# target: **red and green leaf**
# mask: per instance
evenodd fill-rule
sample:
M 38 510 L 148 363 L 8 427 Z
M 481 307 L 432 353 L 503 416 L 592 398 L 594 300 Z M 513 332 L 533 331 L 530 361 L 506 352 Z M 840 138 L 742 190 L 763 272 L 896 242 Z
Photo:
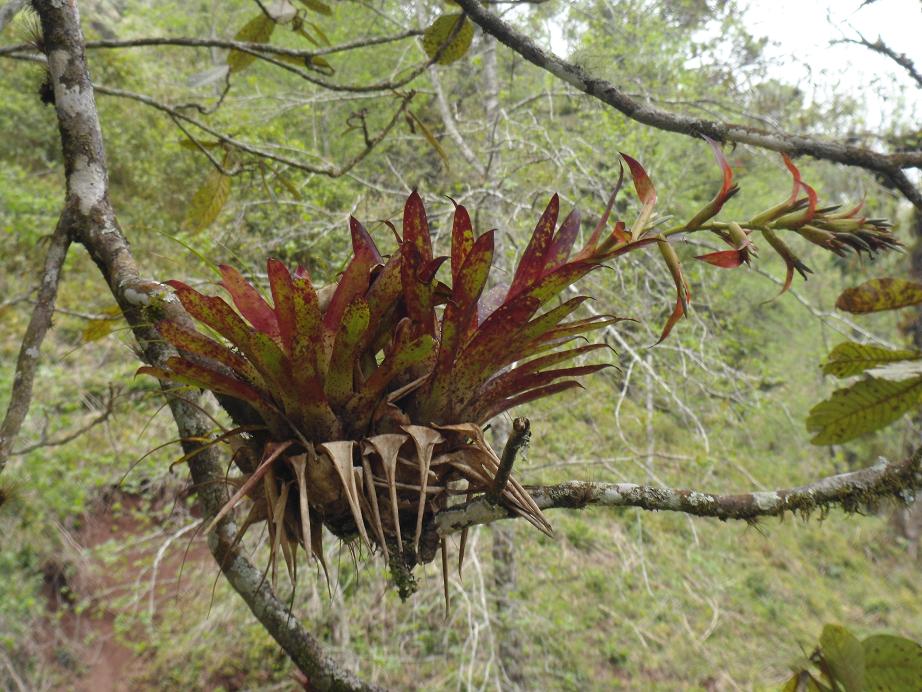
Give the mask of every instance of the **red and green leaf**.
M 610 196 L 605 209 L 599 221 L 593 230 L 589 239 L 579 253 L 574 257 L 574 261 L 589 259 L 595 255 L 599 240 L 607 224 L 618 193 L 623 185 L 624 175 L 624 170 L 623 165 L 619 160 L 619 175 L 618 180 Z M 619 221 L 615 225 L 621 224 L 621 232 L 623 232 L 624 224 Z
M 263 297 L 242 275 L 236 268 L 221 263 L 219 269 L 222 277 L 221 284 L 228 292 L 240 313 L 256 329 L 274 338 L 279 336 L 279 330 L 274 312 Z
M 429 387 L 430 397 L 430 406 L 437 406 L 443 403 L 448 395 L 448 382 L 451 378 L 455 356 L 459 348 L 476 326 L 478 302 L 486 284 L 493 259 L 494 247 L 494 231 L 489 231 L 478 238 L 468 251 L 453 283 L 452 297 L 446 306 L 442 317 L 440 342 L 436 365 Z
M 565 264 L 569 258 L 580 229 L 581 215 L 577 209 L 573 209 L 565 219 L 554 237 L 546 254 L 546 259 L 544 271 L 548 272 Z
M 427 216 L 422 200 L 418 192 L 414 190 L 408 198 L 405 204 L 403 222 L 403 242 L 408 243 L 414 247 L 419 255 L 422 264 L 431 260 L 433 256 Z
M 297 321 L 296 317 L 293 279 L 287 267 L 279 260 L 271 258 L 267 261 L 267 272 L 275 309 L 275 318 L 277 323 L 279 336 L 283 350 L 291 357 L 293 345 L 297 332 Z
M 654 186 L 646 171 L 640 163 L 622 152 L 621 156 L 628 165 L 637 195 L 643 206 L 630 231 L 632 237 L 639 238 L 643 233 L 647 222 L 651 216 L 657 199 L 657 194 Z
M 424 268 L 423 259 L 416 245 L 406 241 L 400 246 L 401 258 L 401 275 L 404 303 L 408 315 L 416 326 L 419 333 L 435 335 L 434 295 L 434 288 L 431 282 L 427 283 L 421 280 L 420 276 Z
M 451 256 L 452 282 L 454 286 L 459 282 L 462 268 L 468 254 L 474 246 L 475 236 L 469 214 L 463 205 L 455 205 L 452 227 Z
M 713 199 L 703 208 L 686 224 L 685 229 L 691 229 L 697 228 L 719 213 L 726 202 L 739 191 L 739 187 L 733 185 L 733 172 L 719 143 L 706 136 L 702 135 L 705 140 L 709 144 L 722 171 L 723 177 L 722 186 Z M 715 266 L 724 266 L 722 263 Z
M 674 308 L 664 327 L 657 344 L 666 339 L 679 319 L 687 314 L 687 308 L 690 301 L 690 291 L 684 277 L 678 257 L 671 245 L 665 240 L 661 239 L 658 245 L 662 256 L 665 261 L 676 286 L 677 296 Z
M 322 399 L 324 375 L 322 317 L 317 294 L 309 278 L 301 278 L 296 275 L 291 284 L 294 315 L 294 331 L 291 344 L 291 357 L 294 381 L 298 388 L 300 396 L 317 400 Z
M 383 261 L 372 239 L 360 222 L 353 217 L 350 217 L 350 232 L 352 237 L 353 255 L 337 285 L 323 319 L 323 323 L 327 334 L 330 335 L 330 348 L 332 344 L 332 339 L 337 332 L 345 309 L 356 298 L 365 294 L 369 289 L 372 269 Z
M 613 365 L 603 363 L 581 366 L 577 366 L 526 374 L 521 374 L 517 377 L 506 379 L 487 386 L 482 391 L 471 398 L 475 404 L 475 411 L 488 410 L 498 403 L 527 392 L 544 387 L 564 377 L 577 377 L 592 374 Z M 480 417 L 475 412 L 470 416 L 475 420 Z
M 516 269 L 508 294 L 509 298 L 513 298 L 524 290 L 529 288 L 544 275 L 547 259 L 547 254 L 551 244 L 559 212 L 559 198 L 556 193 L 551 199 L 536 226 Z
M 741 251 L 737 250 L 724 250 L 697 256 L 693 258 L 720 268 L 730 269 L 737 268 L 747 260 Z
M 556 383 L 534 389 L 496 403 L 481 414 L 478 422 L 483 423 L 512 408 L 540 399 L 556 395 L 562 392 L 576 388 L 585 388 L 579 382 L 570 380 Z
M 146 366 L 139 368 L 137 373 L 151 375 L 162 380 L 170 380 L 190 385 L 244 401 L 255 408 L 267 421 L 277 418 L 272 402 L 266 399 L 259 390 L 233 377 L 216 371 L 199 364 L 193 363 L 175 355 L 167 360 L 165 369 Z
M 169 320 L 163 320 L 157 323 L 157 329 L 161 336 L 178 349 L 219 363 L 229 368 L 256 387 L 263 387 L 262 378 L 248 361 L 233 350 L 198 332 L 186 328 Z
M 186 311 L 196 319 L 217 332 L 242 351 L 245 356 L 267 380 L 267 384 L 277 385 L 285 381 L 284 357 L 275 341 L 263 332 L 255 331 L 246 325 L 238 314 L 223 299 L 203 295 L 182 282 L 173 280 L 167 282 L 175 291 Z
M 353 390 L 353 378 L 359 358 L 358 347 L 369 325 L 370 315 L 367 302 L 358 297 L 346 310 L 343 316 L 342 325 L 336 339 L 325 384 L 327 398 L 334 407 L 343 406 Z
M 791 288 L 795 270 L 806 280 L 807 274 L 812 272 L 771 229 L 764 229 L 761 234 L 765 240 L 782 259 L 785 263 L 786 267 L 786 275 L 784 283 L 781 290 L 778 295 L 781 295 Z

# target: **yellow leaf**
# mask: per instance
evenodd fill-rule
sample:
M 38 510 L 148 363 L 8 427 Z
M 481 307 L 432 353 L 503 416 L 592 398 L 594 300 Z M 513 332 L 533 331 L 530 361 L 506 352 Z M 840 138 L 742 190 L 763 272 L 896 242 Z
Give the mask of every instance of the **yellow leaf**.
M 316 32 L 320 39 L 321 43 L 327 46 L 331 46 L 332 45 L 328 37 L 324 31 L 315 23 L 311 22 L 307 22 L 312 29 Z
M 847 289 L 837 298 L 836 307 L 841 310 L 857 314 L 896 309 L 922 303 L 922 284 L 901 279 L 891 278 L 871 279 L 856 287 Z
M 445 165 L 446 169 L 450 169 L 450 165 L 448 157 L 443 147 L 430 130 L 419 118 L 415 113 L 408 111 L 408 114 L 412 120 L 419 128 L 423 136 L 430 145 L 434 149 Z
M 308 8 L 316 12 L 326 15 L 332 15 L 332 10 L 330 6 L 319 0 L 300 0 L 300 2 Z
M 115 323 L 111 320 L 90 320 L 87 324 L 82 333 L 82 338 L 84 342 L 93 342 L 101 340 L 110 334 Z
M 295 186 L 283 173 L 280 172 L 276 174 L 276 179 L 294 198 L 299 200 L 302 199 L 302 195 Z
M 837 625 L 825 625 L 820 640 L 823 659 L 834 678 L 844 688 L 845 692 L 861 692 L 864 688 L 865 668 L 864 657 L 861 643 L 844 627 Z
M 206 178 L 204 182 L 194 194 L 188 207 L 184 224 L 187 229 L 194 233 L 203 230 L 212 224 L 220 213 L 229 197 L 231 186 L 231 178 L 216 170 L 212 170 Z
M 436 62 L 440 64 L 449 64 L 458 60 L 466 54 L 471 44 L 474 32 L 472 23 L 462 14 L 448 14 L 438 17 L 425 31 L 423 37 L 423 46 L 426 53 L 432 59 L 438 54 L 444 43 L 448 42 Z M 459 22 L 461 23 L 460 29 L 455 30 Z
M 101 340 L 110 334 L 114 328 L 116 323 L 122 314 L 120 307 L 115 304 L 101 311 L 103 318 L 90 320 L 82 332 L 82 338 L 84 342 L 92 342 Z
M 922 678 L 922 646 L 910 640 L 891 635 L 873 635 L 862 641 L 865 663 L 865 689 L 869 692 L 885 692 L 889 690 L 913 689 Z
M 200 140 L 196 141 L 187 138 L 177 142 L 182 148 L 199 151 L 199 144 L 202 148 L 209 149 L 213 149 L 221 146 L 221 142 Z
M 236 41 L 255 43 L 267 43 L 271 37 L 276 23 L 265 14 L 260 13 L 241 28 L 234 37 Z M 252 54 L 237 50 L 232 50 L 228 56 L 227 63 L 231 73 L 238 72 L 250 65 L 257 58 Z
M 329 62 L 320 56 L 312 56 L 306 59 L 307 66 L 316 70 L 317 71 L 329 76 L 335 73 L 335 70 Z

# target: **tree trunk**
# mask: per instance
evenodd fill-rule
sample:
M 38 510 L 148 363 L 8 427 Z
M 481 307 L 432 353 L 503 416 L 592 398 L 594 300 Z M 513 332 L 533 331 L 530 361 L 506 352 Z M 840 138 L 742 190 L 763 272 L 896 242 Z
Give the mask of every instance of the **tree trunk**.
M 922 505 L 918 503 L 908 507 L 901 507 L 895 511 L 891 519 L 897 534 L 908 541 L 908 552 L 913 561 L 918 557 L 920 541 L 922 537 Z M 910 253 L 910 278 L 922 282 L 922 212 L 914 208 L 912 218 L 912 230 L 915 242 Z M 904 327 L 916 350 L 922 350 L 922 306 L 915 308 L 915 318 Z M 918 413 L 913 417 L 912 424 L 913 428 L 908 447 L 912 449 L 917 442 L 917 433 L 922 427 L 922 413 Z

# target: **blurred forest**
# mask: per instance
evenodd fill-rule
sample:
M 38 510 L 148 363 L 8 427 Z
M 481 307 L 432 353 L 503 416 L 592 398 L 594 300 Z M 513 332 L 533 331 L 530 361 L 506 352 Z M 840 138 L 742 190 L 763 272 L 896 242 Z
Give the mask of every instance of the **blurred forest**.
M 362 219 L 381 248 L 393 243 L 385 220 L 399 220 L 405 197 L 416 188 L 426 201 L 437 249 L 447 250 L 454 199 L 471 210 L 475 229 L 497 228 L 497 266 L 508 275 L 552 192 L 594 226 L 619 175 L 619 151 L 641 160 L 658 188 L 658 214 L 687 219 L 719 190 L 720 174 L 706 142 L 644 126 L 577 91 L 475 29 L 471 47 L 457 63 L 426 67 L 420 34 L 451 2 L 298 2 L 300 31 L 276 26 L 272 46 L 322 52 L 314 63 L 254 60 L 215 46 L 161 45 L 107 48 L 104 42 L 163 36 L 255 40 L 240 31 L 261 11 L 251 0 L 80 0 L 80 9 L 105 140 L 112 202 L 144 277 L 203 285 L 215 282 L 214 265 L 227 261 L 264 284 L 266 256 L 305 266 L 321 282 L 333 280 L 349 256 L 348 215 Z M 283 578 L 279 596 L 336 657 L 367 681 L 398 689 L 722 690 L 779 688 L 828 622 L 840 623 L 861 636 L 883 631 L 922 641 L 918 514 L 886 504 L 865 515 L 841 513 L 734 523 L 632 509 L 554 510 L 552 539 L 521 522 L 503 522 L 471 531 L 464 570 L 450 574 L 451 609 L 446 618 L 437 564 L 418 569 L 419 591 L 402 603 L 381 562 L 331 540 L 326 543 L 333 588 L 307 567 L 294 592 Z M 0 686 L 4 689 L 293 689 L 295 667 L 229 586 L 208 551 L 188 471 L 169 464 L 181 456 L 174 423 L 153 379 L 137 377 L 137 346 L 87 252 L 74 246 L 65 264 L 52 328 L 43 346 L 32 405 L 0 484 Z M 678 245 L 694 301 L 666 341 L 652 348 L 675 303 L 674 281 L 655 250 L 632 253 L 580 282 L 593 310 L 637 319 L 605 330 L 612 367 L 584 380 L 585 388 L 515 409 L 531 420 L 532 440 L 515 473 L 523 484 L 578 480 L 632 482 L 726 493 L 785 488 L 907 454 L 919 432 L 919 421 L 906 420 L 844 445 L 812 446 L 804 422 L 810 408 L 836 388 L 818 365 L 841 340 L 904 348 L 914 315 L 886 313 L 856 319 L 833 308 L 838 293 L 869 278 L 909 274 L 908 254 L 836 257 L 802 241 L 796 251 L 815 272 L 779 298 L 786 264 L 766 250 L 749 266 L 726 272 L 691 258 L 720 248 L 719 238 L 699 234 Z M 817 101 L 809 84 L 783 81 L 765 55 L 771 38 L 752 33 L 743 3 L 730 0 L 578 0 L 489 6 L 536 41 L 646 102 L 681 112 L 893 149 L 918 147 L 918 86 L 897 63 L 885 63 L 887 125 L 868 129 L 869 91 L 834 90 Z M 23 52 L 0 54 L 0 401 L 5 405 L 49 237 L 61 211 L 64 169 L 54 109 L 41 104 L 46 69 Z M 919 213 L 888 181 L 865 170 L 803 157 L 796 164 L 827 204 L 864 200 L 870 216 L 892 219 L 897 236 L 911 249 L 920 230 Z M 724 148 L 742 191 L 725 206 L 731 218 L 747 218 L 789 195 L 791 181 L 778 153 L 743 145 Z M 24 9 L 0 33 L 2 46 L 34 41 L 38 20 Z M 176 116 L 177 111 L 260 153 L 217 145 L 215 137 Z M 363 85 L 403 80 L 410 82 L 385 90 L 331 90 L 321 83 Z M 395 38 L 355 49 L 322 54 L 324 48 L 371 37 Z M 265 564 L 267 550 L 254 535 L 247 539 L 255 564 Z M 618 197 L 617 214 L 639 208 L 632 192 Z

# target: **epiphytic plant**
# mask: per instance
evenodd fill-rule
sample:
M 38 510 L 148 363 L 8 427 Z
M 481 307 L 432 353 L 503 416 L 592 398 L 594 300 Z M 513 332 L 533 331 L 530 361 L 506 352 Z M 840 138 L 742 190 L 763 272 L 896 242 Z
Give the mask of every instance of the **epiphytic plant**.
M 321 526 L 346 539 L 358 535 L 370 548 L 384 551 L 396 575 L 434 557 L 440 542 L 430 520 L 456 496 L 470 497 L 488 492 L 545 533 L 552 529 L 528 493 L 513 477 L 495 487 L 500 460 L 484 439 L 481 426 L 509 408 L 579 386 L 575 378 L 602 370 L 607 364 L 563 365 L 605 347 L 602 343 L 573 346 L 574 338 L 623 319 L 609 314 L 566 321 L 587 298 L 580 296 L 549 306 L 563 290 L 604 263 L 645 246 L 657 245 L 674 279 L 678 298 L 659 340 L 664 339 L 687 309 L 690 295 L 670 236 L 710 230 L 732 248 L 696 258 L 723 268 L 737 267 L 755 255 L 752 233 L 759 233 L 787 264 L 786 290 L 795 272 L 809 271 L 775 232 L 788 230 L 832 252 L 872 252 L 897 245 L 884 222 L 818 206 L 816 194 L 786 157 L 795 185 L 790 198 L 745 222 L 712 221 L 737 188 L 720 146 L 710 142 L 724 175 L 719 193 L 686 224 L 659 231 L 653 214 L 657 191 L 640 163 L 625 155 L 642 208 L 630 228 L 620 220 L 607 227 L 618 184 L 603 215 L 579 251 L 572 251 L 581 233 L 580 214 L 573 210 L 558 227 L 559 201 L 555 194 L 541 216 L 509 285 L 488 286 L 494 251 L 494 231 L 476 235 L 466 208 L 455 206 L 449 257 L 434 256 L 423 200 L 415 191 L 407 200 L 397 250 L 385 259 L 361 223 L 350 218 L 353 255 L 337 283 L 321 296 L 303 268 L 292 272 L 281 262 L 270 258 L 267 266 L 272 305 L 235 268 L 221 266 L 222 283 L 237 310 L 221 298 L 202 294 L 180 281 L 169 282 L 187 312 L 225 342 L 171 321 L 160 321 L 158 329 L 183 355 L 171 358 L 164 369 L 145 367 L 141 371 L 163 379 L 209 389 L 220 397 L 239 427 L 221 439 L 232 439 L 241 477 L 230 482 L 236 488 L 212 526 L 246 498 L 252 503 L 239 535 L 258 522 L 267 521 L 274 576 L 279 551 L 294 579 L 298 546 L 322 562 Z M 444 260 L 450 260 L 450 285 L 437 279 Z

